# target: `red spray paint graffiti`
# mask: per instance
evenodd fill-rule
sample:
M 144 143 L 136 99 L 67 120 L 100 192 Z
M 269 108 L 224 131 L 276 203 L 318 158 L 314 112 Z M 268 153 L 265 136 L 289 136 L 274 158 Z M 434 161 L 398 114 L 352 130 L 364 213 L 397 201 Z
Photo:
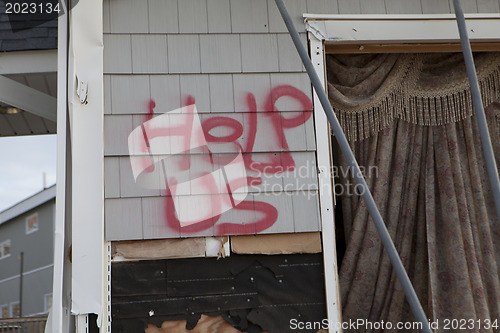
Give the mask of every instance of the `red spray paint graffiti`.
M 179 136 L 183 139 L 179 143 L 183 145 L 181 151 L 187 152 L 194 147 L 198 147 L 207 164 L 219 167 L 227 166 L 232 156 L 214 158 L 214 154 L 208 149 L 206 144 L 233 144 L 243 155 L 244 168 L 249 171 L 276 174 L 294 170 L 295 166 L 284 130 L 300 126 L 311 117 L 312 104 L 308 96 L 298 89 L 288 84 L 274 87 L 265 99 L 261 109 L 264 110 L 264 116 L 258 111 L 256 98 L 252 93 L 248 93 L 246 99 L 248 111 L 244 113 L 245 125 L 233 118 L 224 116 L 216 116 L 210 117 L 201 122 L 202 134 L 203 138 L 199 137 L 193 129 L 195 99 L 189 95 L 185 102 L 185 113 L 182 117 L 183 121 L 180 125 L 152 128 L 149 121 L 153 118 L 153 111 L 157 104 L 152 99 L 149 104 L 149 112 L 142 127 L 144 135 L 147 139 L 141 145 L 141 150 L 145 155 L 138 158 L 142 159 L 141 164 L 147 173 L 153 173 L 155 168 L 162 167 L 154 157 L 146 155 L 150 150 L 150 141 L 155 138 L 170 136 Z M 239 189 L 263 183 L 261 178 L 248 176 L 232 179 L 225 182 L 227 189 L 223 189 L 224 196 L 219 199 L 213 197 L 210 201 L 212 214 L 183 226 L 174 202 L 179 180 L 164 173 L 166 185 L 166 207 L 165 214 L 167 226 L 184 234 L 197 233 L 215 227 L 214 234 L 218 235 L 229 234 L 250 234 L 262 232 L 273 225 L 278 217 L 278 210 L 271 204 L 259 201 L 234 201 L 234 195 Z M 257 136 L 259 119 L 271 124 L 272 132 L 279 154 L 271 154 L 266 162 L 255 161 L 252 156 Z M 254 212 L 255 220 L 216 224 L 224 211 L 220 205 L 228 206 L 237 210 Z M 278 110 L 277 103 L 281 98 L 291 98 L 300 104 L 301 111 L 292 118 L 287 118 Z M 211 174 L 203 173 L 199 175 L 199 185 L 212 193 L 220 192 L 219 185 Z M 177 167 L 181 170 L 190 170 L 192 154 L 185 154 L 177 161 Z M 228 130 L 227 134 L 219 136 L 213 134 L 214 130 L 221 128 Z M 242 140 L 245 130 L 246 138 Z M 163 170 L 167 169 L 163 164 Z

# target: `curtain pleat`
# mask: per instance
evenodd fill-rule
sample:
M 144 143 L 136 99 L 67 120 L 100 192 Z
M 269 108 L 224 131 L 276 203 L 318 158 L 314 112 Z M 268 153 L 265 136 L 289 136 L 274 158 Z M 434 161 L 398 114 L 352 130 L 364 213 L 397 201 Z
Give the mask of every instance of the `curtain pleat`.
M 475 117 L 470 116 L 462 120 L 438 126 L 420 125 L 396 118 L 390 126 L 363 140 L 354 141 L 351 145 L 359 164 L 365 171 L 365 177 L 383 218 L 426 313 L 431 320 L 439 320 L 441 324 L 438 332 L 445 332 L 443 325 L 445 319 L 479 320 L 500 319 L 500 260 L 500 222 L 497 218 Z M 415 321 L 366 207 L 359 196 L 343 194 L 342 199 L 347 248 L 339 273 L 343 316 L 343 321 L 363 319 L 374 322 L 389 321 L 393 323 Z M 500 113 L 500 103 L 494 103 L 486 111 L 498 164 L 500 152 L 500 139 L 497 118 Z M 495 328 L 476 327 L 471 332 L 499 332 Z M 354 182 L 352 177 L 340 178 L 340 185 L 345 186 Z M 358 329 L 351 332 L 377 332 L 381 330 Z M 348 168 L 345 160 L 341 159 L 340 168 Z M 394 328 L 383 332 L 397 332 Z

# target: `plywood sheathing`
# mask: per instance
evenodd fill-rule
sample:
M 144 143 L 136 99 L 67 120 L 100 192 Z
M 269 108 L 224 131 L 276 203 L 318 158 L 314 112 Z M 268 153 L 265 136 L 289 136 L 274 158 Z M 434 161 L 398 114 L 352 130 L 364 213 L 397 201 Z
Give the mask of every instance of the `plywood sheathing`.
M 149 260 L 173 258 L 205 257 L 206 241 L 204 237 L 198 237 L 196 238 L 172 239 L 149 240 L 112 242 L 112 256 L 113 260 Z
M 240 254 L 283 254 L 306 253 L 319 253 L 322 251 L 321 236 L 319 232 L 312 232 L 308 233 L 280 234 L 251 235 L 239 236 L 230 236 L 232 252 Z
M 228 236 L 222 237 L 210 237 L 210 240 L 220 240 L 220 252 L 216 253 L 208 247 L 207 238 L 202 237 L 175 239 L 141 240 L 112 242 L 112 255 L 113 261 L 132 260 L 151 260 L 177 258 L 186 258 L 212 256 L 223 257 L 227 255 L 224 250 L 224 246 L 228 241 Z M 322 251 L 320 232 L 312 232 L 308 233 L 282 234 L 247 235 L 243 236 L 230 236 L 232 252 L 240 254 L 297 254 L 302 253 L 306 254 L 319 253 Z

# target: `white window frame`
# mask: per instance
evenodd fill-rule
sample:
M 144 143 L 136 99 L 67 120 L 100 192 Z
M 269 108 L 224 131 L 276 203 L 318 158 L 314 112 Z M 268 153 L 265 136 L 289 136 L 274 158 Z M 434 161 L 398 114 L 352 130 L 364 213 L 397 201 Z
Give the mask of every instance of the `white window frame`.
M 4 259 L 11 256 L 12 251 L 11 248 L 11 240 L 9 239 L 0 243 L 0 260 Z M 9 245 L 9 252 L 6 256 L 4 253 L 4 245 L 8 243 Z
M 337 262 L 336 244 L 334 222 L 334 209 L 333 180 L 332 171 L 330 130 L 326 116 L 316 93 L 314 93 L 313 99 L 315 130 L 317 147 L 316 147 L 318 171 L 319 193 L 321 224 L 321 230 L 323 249 L 324 272 L 326 291 L 326 300 L 327 316 L 330 329 L 330 332 L 339 332 L 335 329 L 341 324 L 341 313 Z M 316 71 L 323 85 L 325 85 L 323 42 L 313 36 L 309 32 L 309 44 L 311 60 Z
M 459 35 L 455 15 L 451 14 L 416 15 L 327 15 L 305 14 L 307 30 L 326 44 L 347 44 L 363 46 L 363 44 L 394 44 L 459 43 Z M 470 41 L 476 43 L 500 43 L 500 13 L 492 14 L 466 14 L 466 20 Z
M 25 227 L 26 235 L 31 234 L 39 230 L 39 217 L 38 213 L 35 213 L 30 215 L 25 218 Z M 35 218 L 35 216 L 37 220 L 36 225 L 36 229 L 35 227 L 31 230 L 30 231 L 29 225 L 29 221 L 31 218 Z
M 11 318 L 14 318 L 14 315 L 13 306 L 18 305 L 20 306 L 20 302 L 18 301 L 14 301 L 16 302 L 11 302 L 9 306 L 9 314 Z M 20 316 L 21 318 L 21 314 L 20 312 Z
M 48 293 L 44 295 L 44 313 L 49 313 L 50 309 L 51 310 L 53 302 L 53 293 Z M 49 296 L 51 299 L 51 305 L 49 309 L 48 305 L 48 300 Z
M 0 307 L 0 318 L 8 318 L 10 315 L 10 309 L 9 304 L 1 304 Z M 3 317 L 3 309 L 6 308 L 7 310 L 7 317 Z
M 384 46 L 393 46 L 392 52 L 400 52 L 401 48 L 405 52 L 433 52 L 427 50 L 434 45 L 434 52 L 461 51 L 460 40 L 455 15 L 449 14 L 427 15 L 340 15 L 304 14 L 309 42 L 309 50 L 314 67 L 326 90 L 326 77 L 325 56 L 328 48 L 329 53 L 347 53 L 364 52 L 369 53 L 368 48 L 378 47 L 376 52 L 384 52 Z M 327 310 L 330 327 L 330 332 L 340 332 L 339 328 L 342 322 L 341 304 L 338 281 L 334 229 L 333 224 L 328 221 L 333 221 L 333 212 L 330 183 L 329 170 L 331 170 L 331 139 L 327 120 L 324 111 L 316 94 L 314 94 L 314 107 L 318 162 L 320 189 L 320 200 L 322 223 L 323 250 L 325 254 L 333 254 L 334 263 L 325 261 L 325 275 Z M 470 40 L 474 47 L 483 50 L 500 49 L 500 14 L 467 14 L 466 19 Z M 448 49 L 443 50 L 443 44 L 448 44 Z M 418 46 L 423 46 L 417 51 Z

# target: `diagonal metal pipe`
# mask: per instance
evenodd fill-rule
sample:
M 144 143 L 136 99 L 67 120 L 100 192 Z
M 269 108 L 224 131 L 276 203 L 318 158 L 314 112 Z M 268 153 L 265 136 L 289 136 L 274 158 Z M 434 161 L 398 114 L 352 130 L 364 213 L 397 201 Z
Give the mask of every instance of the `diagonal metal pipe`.
M 469 80 L 474 109 L 480 133 L 480 136 L 488 174 L 492 189 L 498 219 L 500 220 L 500 182 L 498 172 L 488 128 L 483 104 L 475 67 L 464 15 L 460 0 L 453 0 L 454 7 L 462 48 L 467 73 Z
M 328 119 L 332 129 L 336 137 L 341 150 L 353 171 L 353 175 L 358 185 L 363 188 L 362 197 L 366 205 L 384 246 L 387 252 L 396 274 L 402 286 L 409 304 L 415 317 L 422 325 L 422 331 L 428 333 L 432 332 L 427 318 L 395 247 L 393 242 L 375 202 L 347 140 L 343 131 L 334 113 L 330 103 L 319 78 L 309 57 L 307 50 L 302 44 L 291 18 L 282 0 L 275 0 L 277 6 L 286 25 L 290 35 L 309 76 L 314 88 Z

